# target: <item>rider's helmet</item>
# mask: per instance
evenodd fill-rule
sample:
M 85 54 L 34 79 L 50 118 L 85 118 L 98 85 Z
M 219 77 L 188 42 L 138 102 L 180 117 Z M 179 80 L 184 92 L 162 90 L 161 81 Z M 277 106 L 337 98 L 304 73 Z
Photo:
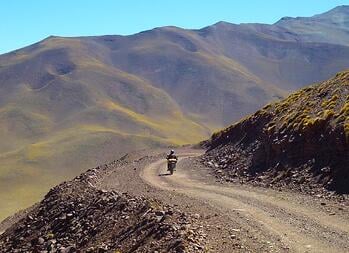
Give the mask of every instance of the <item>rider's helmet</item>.
M 174 149 L 170 150 L 170 154 L 174 154 L 174 150 L 172 150 Z

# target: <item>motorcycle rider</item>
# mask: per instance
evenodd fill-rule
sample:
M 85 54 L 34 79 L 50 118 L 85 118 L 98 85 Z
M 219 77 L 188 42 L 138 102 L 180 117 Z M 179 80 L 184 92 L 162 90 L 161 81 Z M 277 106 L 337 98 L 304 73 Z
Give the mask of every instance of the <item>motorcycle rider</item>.
M 167 158 L 168 164 L 167 162 L 168 168 L 169 171 L 170 169 L 170 164 L 169 160 L 171 159 L 175 159 L 177 161 L 178 159 L 176 155 L 175 156 L 175 152 L 174 150 L 170 150 L 170 153 L 168 154 L 166 160 Z

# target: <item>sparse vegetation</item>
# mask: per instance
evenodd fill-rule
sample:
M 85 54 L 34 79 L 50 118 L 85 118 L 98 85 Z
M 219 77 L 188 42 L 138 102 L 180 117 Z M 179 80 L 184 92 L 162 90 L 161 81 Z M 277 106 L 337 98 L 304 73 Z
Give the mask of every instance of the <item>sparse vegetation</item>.
M 273 178 L 280 168 L 301 171 L 296 175 L 302 175 L 308 178 L 316 178 L 323 173 L 322 168 L 327 167 L 331 168 L 331 182 L 327 174 L 325 180 L 314 179 L 315 183 L 322 183 L 326 188 L 335 190 L 339 192 L 349 192 L 347 181 L 349 177 L 348 165 L 349 136 L 349 71 L 337 74 L 334 78 L 322 83 L 310 86 L 292 94 L 285 100 L 268 105 L 248 118 L 221 131 L 216 133 L 211 137 L 211 141 L 207 144 L 212 151 L 212 156 L 217 155 L 214 159 L 224 159 L 223 168 L 232 167 L 232 172 L 227 169 L 227 173 L 236 173 L 237 167 L 246 169 L 238 172 L 242 175 L 258 175 L 262 172 L 266 174 L 265 178 Z M 240 146 L 239 137 L 245 135 L 249 136 Z M 218 160 L 216 164 L 223 164 Z M 299 180 L 304 182 L 304 178 Z
M 41 47 L 32 54 L 17 54 L 14 58 L 12 64 L 24 64 L 33 68 L 23 77 L 24 82 L 19 84 L 10 79 L 8 85 L 2 84 L 0 88 L 0 101 L 11 101 L 0 108 L 0 173 L 0 199 L 8 204 L 0 206 L 0 220 L 12 213 L 31 204 L 42 197 L 49 187 L 75 175 L 85 169 L 113 159 L 129 150 L 174 145 L 179 145 L 198 142 L 208 136 L 209 130 L 186 116 L 168 94 L 136 76 L 113 67 L 85 53 L 80 40 L 74 39 L 52 38 L 43 42 Z M 46 71 L 47 66 L 47 72 L 54 76 L 54 80 L 38 89 L 32 88 L 39 79 L 36 75 Z M 70 65 L 73 60 L 75 67 L 62 75 L 52 70 Z M 37 57 L 49 57 L 48 66 L 36 65 Z M 15 93 L 8 93 L 12 87 L 18 87 Z M 26 194 L 17 194 L 21 188 Z M 74 75 L 82 76 L 76 81 Z M 64 45 L 70 50 L 63 50 Z M 21 196 L 26 197 L 22 201 Z

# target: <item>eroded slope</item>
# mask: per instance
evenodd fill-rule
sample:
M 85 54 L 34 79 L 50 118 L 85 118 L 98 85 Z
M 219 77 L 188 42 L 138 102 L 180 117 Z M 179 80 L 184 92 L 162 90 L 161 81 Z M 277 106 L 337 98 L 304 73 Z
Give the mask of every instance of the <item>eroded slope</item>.
M 240 177 L 247 181 L 255 180 L 267 185 L 277 184 L 297 187 L 302 190 L 315 188 L 322 186 L 330 190 L 345 193 L 349 192 L 348 184 L 349 174 L 349 71 L 339 73 L 333 78 L 322 83 L 307 87 L 291 95 L 284 100 L 266 106 L 252 115 L 216 134 L 206 143 L 209 149 L 204 159 L 206 163 L 216 168 L 216 172 L 226 175 L 230 181 Z

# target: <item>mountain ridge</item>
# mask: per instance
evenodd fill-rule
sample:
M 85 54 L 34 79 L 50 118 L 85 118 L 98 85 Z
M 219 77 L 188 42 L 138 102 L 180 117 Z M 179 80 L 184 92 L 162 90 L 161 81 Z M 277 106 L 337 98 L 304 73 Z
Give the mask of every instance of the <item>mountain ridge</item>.
M 314 36 L 310 25 L 303 25 L 308 34 L 297 35 L 299 29 L 292 26 L 282 28 L 269 25 L 229 25 L 222 23 L 218 25 L 195 30 L 189 30 L 170 26 L 150 30 L 127 36 L 113 35 L 64 38 L 53 36 L 27 47 L 0 56 L 0 137 L 4 141 L 0 146 L 0 189 L 2 193 L 12 184 L 17 188 L 16 192 L 0 194 L 0 199 L 10 204 L 5 209 L 16 210 L 18 192 L 27 192 L 19 207 L 26 206 L 51 186 L 77 174 L 87 167 L 95 166 L 131 150 L 138 149 L 179 145 L 198 142 L 209 137 L 212 132 L 244 117 L 271 101 L 278 100 L 290 92 L 311 83 L 325 79 L 337 72 L 349 67 L 349 50 L 341 26 L 331 28 L 331 42 L 320 36 Z M 44 190 L 37 190 L 36 185 L 43 185 Z

